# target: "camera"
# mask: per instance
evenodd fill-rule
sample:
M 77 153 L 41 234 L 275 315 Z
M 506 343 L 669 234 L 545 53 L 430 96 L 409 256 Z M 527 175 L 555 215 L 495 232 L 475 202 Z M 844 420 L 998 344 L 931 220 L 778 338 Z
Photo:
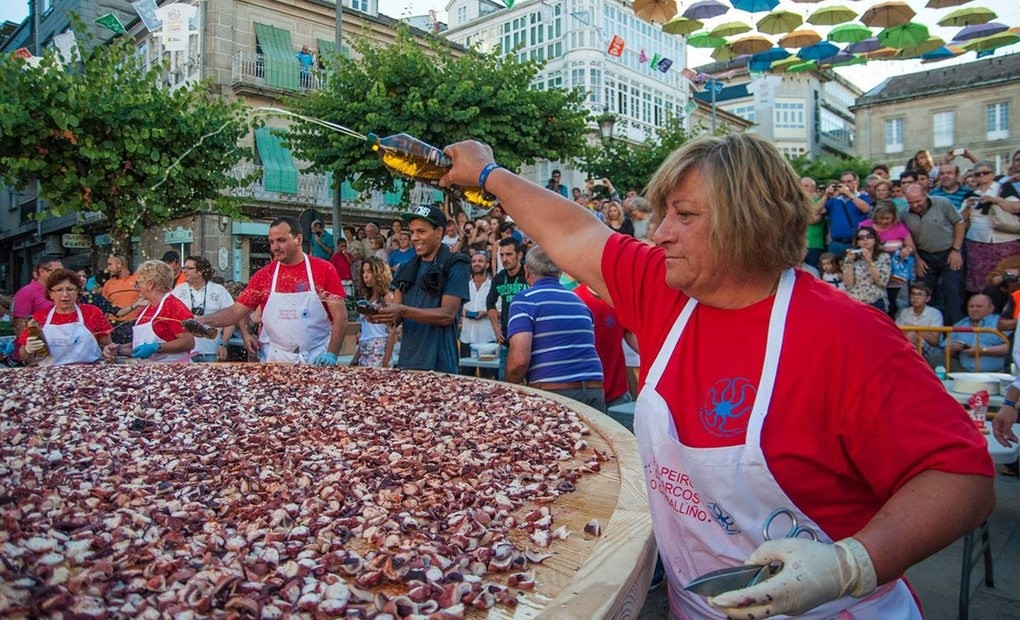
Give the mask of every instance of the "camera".
M 375 304 L 365 300 L 361 300 L 357 302 L 356 309 L 357 313 L 368 316 L 378 314 L 380 308 Z
M 1002 275 L 1002 279 L 1004 283 L 1011 283 L 1016 282 L 1020 279 L 1020 275 L 1007 272 Z
M 862 254 L 862 250 L 860 249 L 855 248 L 851 248 L 847 250 L 847 255 L 850 256 L 859 256 Z

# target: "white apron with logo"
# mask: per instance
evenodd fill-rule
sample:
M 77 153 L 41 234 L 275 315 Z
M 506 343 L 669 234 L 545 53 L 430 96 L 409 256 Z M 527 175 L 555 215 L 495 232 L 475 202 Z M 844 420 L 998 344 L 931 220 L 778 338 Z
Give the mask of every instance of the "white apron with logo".
M 690 299 L 671 330 L 650 369 L 635 408 L 635 432 L 644 465 L 656 541 L 668 576 L 671 618 L 726 618 L 722 613 L 709 605 L 706 597 L 684 591 L 681 587 L 703 573 L 723 568 L 742 565 L 763 540 L 761 531 L 764 521 L 773 510 L 786 507 L 796 513 L 798 524 L 815 530 L 821 542 L 833 542 L 818 525 L 801 512 L 771 475 L 760 445 L 761 433 L 770 404 L 795 277 L 793 269 L 782 274 L 770 318 L 764 365 L 743 445 L 703 449 L 685 446 L 678 439 L 671 412 L 656 387 L 697 302 Z M 899 580 L 882 586 L 865 599 L 841 598 L 810 610 L 803 618 L 868 618 L 913 619 L 921 616 L 905 583 Z M 776 523 L 775 530 L 784 530 L 788 523 Z
M 102 352 L 95 337 L 85 325 L 80 308 L 75 304 L 75 310 L 77 317 L 77 322 L 59 325 L 50 325 L 55 313 L 55 306 L 50 310 L 42 327 L 43 334 L 50 351 L 50 355 L 38 361 L 38 366 L 50 366 L 80 363 L 93 363 L 102 358 Z
M 152 306 L 148 305 L 140 312 L 133 327 L 132 349 L 146 343 L 163 343 L 167 342 L 156 335 L 153 329 L 154 320 L 158 320 L 159 314 L 166 300 L 172 294 L 166 293 L 161 299 L 150 320 L 140 323 Z M 137 359 L 138 363 L 181 363 L 190 362 L 190 350 L 176 353 L 168 352 L 157 352 L 144 359 Z
M 304 259 L 309 285 L 309 291 L 292 293 L 278 293 L 276 289 L 280 263 L 276 264 L 269 296 L 263 309 L 262 318 L 263 327 L 259 338 L 265 357 L 263 361 L 271 363 L 310 363 L 318 354 L 326 352 L 332 325 L 316 292 L 309 259 L 306 254 Z

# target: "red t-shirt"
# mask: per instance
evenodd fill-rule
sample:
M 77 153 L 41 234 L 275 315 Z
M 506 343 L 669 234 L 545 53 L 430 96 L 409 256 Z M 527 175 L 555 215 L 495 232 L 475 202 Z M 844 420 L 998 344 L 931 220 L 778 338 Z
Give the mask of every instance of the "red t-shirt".
M 87 329 L 94 334 L 97 340 L 113 332 L 113 327 L 100 309 L 94 305 L 82 303 L 77 305 L 81 310 L 82 318 Z M 74 323 L 78 321 L 77 312 L 65 314 L 54 312 L 50 325 L 62 325 Z M 49 313 L 49 309 L 36 311 L 32 316 L 40 326 L 44 326 Z M 26 328 L 19 335 L 16 343 L 18 349 L 27 342 L 28 332 Z
M 314 256 L 309 258 L 316 291 L 323 303 L 328 316 L 332 317 L 326 305 L 327 301 L 344 299 L 345 295 L 340 279 L 335 268 L 326 260 Z M 273 274 L 279 261 L 272 261 L 253 275 L 244 291 L 238 296 L 236 301 L 252 309 L 263 307 L 267 300 L 271 289 Z M 305 264 L 303 260 L 294 265 L 280 265 L 277 281 L 276 292 L 287 293 L 304 292 L 310 290 Z
M 915 475 L 928 469 L 961 474 L 995 475 L 985 439 L 888 317 L 799 270 L 789 310 L 771 405 L 762 430 L 762 446 L 770 471 L 788 496 L 834 540 L 855 534 L 866 524 L 890 496 Z M 688 446 L 707 448 L 743 444 L 747 423 L 762 370 L 768 323 L 773 297 L 745 309 L 723 310 L 697 306 L 656 389 L 670 407 L 680 440 Z M 624 235 L 613 235 L 606 245 L 602 263 L 603 274 L 619 317 L 637 336 L 642 349 L 640 375 L 641 384 L 688 297 L 665 284 L 664 252 Z
M 177 336 L 185 331 L 180 321 L 193 318 L 191 310 L 179 299 L 172 295 L 168 295 L 165 300 L 158 316 L 153 320 L 157 305 L 142 308 L 135 322 L 137 326 L 152 322 L 152 328 L 157 337 L 166 342 L 174 340 Z
M 622 341 L 626 330 L 619 320 L 613 307 L 594 295 L 586 285 L 582 284 L 573 289 L 593 314 L 595 347 L 603 367 L 605 400 L 608 403 L 624 395 L 629 389 L 626 371 L 626 363 L 623 351 Z
M 353 277 L 350 259 L 343 252 L 334 252 L 329 261 L 336 270 L 341 281 L 348 280 L 353 280 Z

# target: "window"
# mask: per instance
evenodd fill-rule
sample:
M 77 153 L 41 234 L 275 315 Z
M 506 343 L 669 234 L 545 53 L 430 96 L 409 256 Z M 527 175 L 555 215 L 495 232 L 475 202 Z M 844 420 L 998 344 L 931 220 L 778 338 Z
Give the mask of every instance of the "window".
M 1009 110 L 1008 102 L 1000 102 L 986 105 L 987 117 L 987 140 L 1002 140 L 1008 138 Z
M 899 153 L 904 151 L 904 136 L 903 134 L 904 124 L 903 118 L 895 118 L 885 120 L 885 153 Z
M 805 127 L 804 114 L 804 104 L 801 102 L 777 102 L 775 105 L 775 129 L 802 129 Z
M 747 120 L 753 124 L 756 124 L 756 113 L 753 105 L 743 105 L 731 109 L 728 111 L 738 116 Z
M 944 111 L 942 112 L 936 112 L 933 116 L 933 147 L 948 147 L 954 145 L 954 111 Z
M 468 21 L 468 15 L 467 6 L 461 6 L 457 8 L 456 15 L 457 25 L 463 24 Z
M 351 9 L 359 11 L 365 13 L 369 13 L 369 4 L 368 0 L 350 0 L 346 3 Z

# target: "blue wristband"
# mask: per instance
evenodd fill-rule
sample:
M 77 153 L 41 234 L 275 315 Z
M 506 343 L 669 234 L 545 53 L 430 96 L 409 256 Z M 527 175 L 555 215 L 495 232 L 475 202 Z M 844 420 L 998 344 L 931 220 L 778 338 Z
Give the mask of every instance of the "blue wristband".
M 1015 408 L 1015 401 L 1004 399 L 1002 405 L 1002 406 Z
M 502 166 L 494 162 L 490 162 L 482 169 L 479 175 L 478 182 L 479 187 L 485 192 L 485 184 L 491 172 L 497 169 L 502 168 Z

